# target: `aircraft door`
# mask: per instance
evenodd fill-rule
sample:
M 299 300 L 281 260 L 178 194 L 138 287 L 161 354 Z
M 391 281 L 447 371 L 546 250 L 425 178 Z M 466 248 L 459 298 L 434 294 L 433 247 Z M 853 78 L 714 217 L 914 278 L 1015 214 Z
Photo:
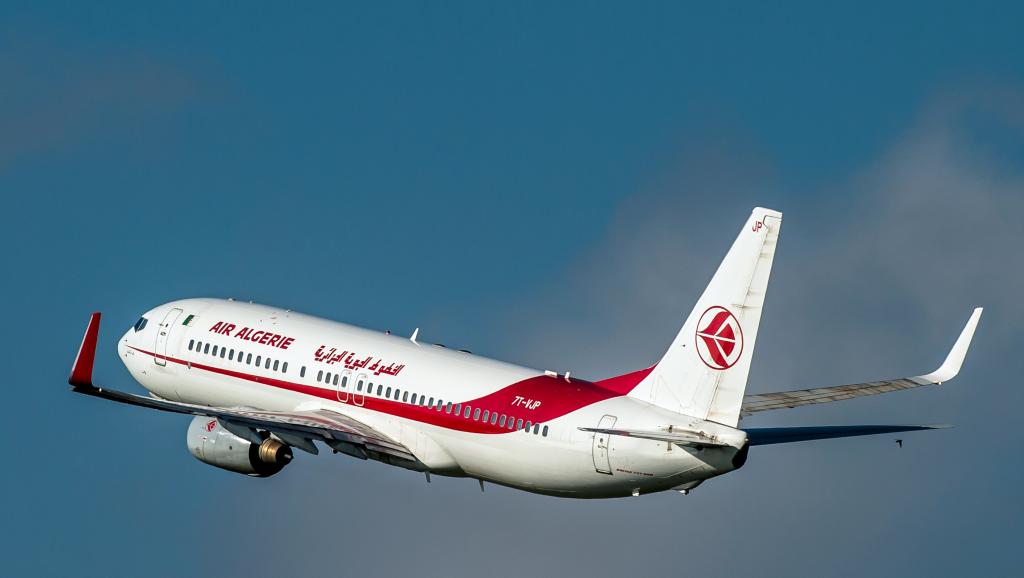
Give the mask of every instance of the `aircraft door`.
M 154 362 L 160 366 L 166 366 L 167 363 L 166 358 L 169 335 L 172 327 L 183 310 L 179 308 L 173 308 L 167 313 L 157 329 L 155 348 Z
M 592 452 L 594 465 L 597 472 L 605 474 L 612 475 L 612 470 L 610 464 L 609 448 L 611 435 L 603 433 L 595 432 L 593 440 L 593 448 Z M 617 418 L 611 415 L 604 415 L 600 420 L 597 429 L 609 429 L 613 428 L 616 422 Z
M 363 406 L 365 401 L 364 394 L 364 387 L 368 387 L 367 378 L 367 374 L 360 374 L 355 378 L 356 382 L 356 386 L 352 392 L 353 403 L 358 406 Z M 346 371 L 346 372 L 351 380 L 351 371 Z

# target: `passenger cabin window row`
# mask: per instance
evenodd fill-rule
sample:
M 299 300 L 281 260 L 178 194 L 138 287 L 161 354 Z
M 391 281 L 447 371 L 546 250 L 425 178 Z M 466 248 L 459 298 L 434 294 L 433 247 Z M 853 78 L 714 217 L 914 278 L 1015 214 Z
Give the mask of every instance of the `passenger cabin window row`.
M 548 436 L 549 430 L 548 426 L 492 411 L 461 404 L 446 403 L 442 400 L 433 398 L 377 383 L 375 392 L 373 382 L 357 379 L 354 391 L 399 402 L 426 407 L 458 417 L 480 421 L 513 431 L 520 430 L 544 437 Z M 246 352 L 191 339 L 188 345 L 189 351 L 220 358 L 283 373 L 287 373 L 289 363 Z M 349 375 L 336 372 L 317 370 L 316 382 L 347 389 L 349 384 Z M 300 370 L 300 377 L 305 377 L 306 367 L 302 366 Z
M 549 430 L 548 426 L 519 418 L 480 408 L 473 408 L 469 405 L 449 402 L 445 404 L 442 400 L 438 400 L 435 409 L 455 416 L 491 424 L 513 431 L 520 430 L 537 435 L 547 437 Z
M 283 362 L 259 355 L 255 355 L 223 346 L 214 345 L 208 342 L 204 343 L 193 339 L 189 341 L 188 350 L 194 352 L 221 358 L 230 361 L 236 361 L 240 364 L 250 365 L 281 373 L 287 373 L 288 369 L 288 361 Z
M 535 424 L 528 420 L 520 419 L 477 407 L 475 409 L 468 405 L 447 403 L 442 400 L 426 396 L 378 383 L 374 392 L 374 382 L 356 379 L 355 392 L 428 408 L 474 421 L 479 421 L 510 430 L 522 430 L 535 435 L 548 436 L 549 429 L 547 425 Z M 318 370 L 316 378 L 317 382 L 338 387 L 347 390 L 349 383 L 349 374 Z M 300 369 L 300 377 L 305 375 L 305 366 Z

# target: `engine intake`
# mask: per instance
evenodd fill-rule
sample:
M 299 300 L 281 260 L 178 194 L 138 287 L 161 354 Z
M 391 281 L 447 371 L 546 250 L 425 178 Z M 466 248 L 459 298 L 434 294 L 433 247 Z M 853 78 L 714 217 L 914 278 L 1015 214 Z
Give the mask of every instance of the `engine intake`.
M 224 428 L 217 419 L 197 416 L 190 423 L 187 434 L 187 442 L 189 451 L 196 459 L 219 468 L 256 477 L 267 477 L 277 473 L 293 459 L 293 453 L 289 446 L 265 434 L 262 443 L 256 444 L 235 435 Z

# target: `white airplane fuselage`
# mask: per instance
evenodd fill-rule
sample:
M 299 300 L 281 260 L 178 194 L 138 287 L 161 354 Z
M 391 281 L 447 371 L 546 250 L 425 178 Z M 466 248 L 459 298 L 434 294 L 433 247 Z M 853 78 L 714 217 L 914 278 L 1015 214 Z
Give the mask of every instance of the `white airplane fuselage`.
M 923 424 L 856 424 L 738 429 L 742 418 L 753 413 L 817 404 L 944 383 L 959 374 L 983 309 L 975 308 L 940 367 L 927 374 L 836 386 L 747 394 L 746 386 L 782 221 L 780 212 L 756 206 L 660 360 L 649 368 L 594 382 L 502 362 L 424 342 L 343 324 L 268 306 L 218 299 L 185 299 L 149 310 L 119 341 L 118 352 L 129 371 L 152 395 L 148 397 L 97 386 L 92 377 L 101 313 L 92 313 L 68 380 L 74 392 L 129 405 L 193 416 L 185 438 L 189 452 L 205 464 L 258 478 L 276 474 L 292 461 L 295 448 L 315 455 L 324 446 L 344 454 L 430 474 L 477 478 L 534 493 L 573 498 L 610 498 L 673 490 L 685 493 L 704 480 L 743 467 L 749 447 L 942 428 Z
M 421 463 L 414 468 L 438 475 L 470 477 L 541 494 L 582 498 L 605 498 L 691 487 L 705 479 L 732 471 L 744 463 L 746 438 L 743 431 L 668 410 L 627 395 L 649 373 L 648 369 L 595 383 L 484 358 L 473 354 L 267 306 L 228 300 L 202 298 L 174 301 L 147 311 L 145 327 L 129 329 L 119 342 L 118 353 L 133 377 L 155 396 L 169 400 L 210 406 L 250 408 L 267 411 L 335 411 L 352 417 L 407 447 Z M 610 428 L 627 423 L 633 429 L 662 430 L 671 426 L 711 432 L 731 446 L 696 449 L 663 442 L 582 431 L 578 428 Z

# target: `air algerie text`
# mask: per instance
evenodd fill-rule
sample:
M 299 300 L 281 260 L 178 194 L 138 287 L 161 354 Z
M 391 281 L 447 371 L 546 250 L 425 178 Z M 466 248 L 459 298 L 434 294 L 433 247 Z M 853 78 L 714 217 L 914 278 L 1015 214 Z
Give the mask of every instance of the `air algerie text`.
M 236 331 L 236 325 L 225 322 L 218 322 L 208 330 L 223 335 L 232 335 L 237 338 L 275 347 L 282 349 L 288 349 L 290 345 L 294 342 L 293 338 L 270 332 L 244 327 Z

